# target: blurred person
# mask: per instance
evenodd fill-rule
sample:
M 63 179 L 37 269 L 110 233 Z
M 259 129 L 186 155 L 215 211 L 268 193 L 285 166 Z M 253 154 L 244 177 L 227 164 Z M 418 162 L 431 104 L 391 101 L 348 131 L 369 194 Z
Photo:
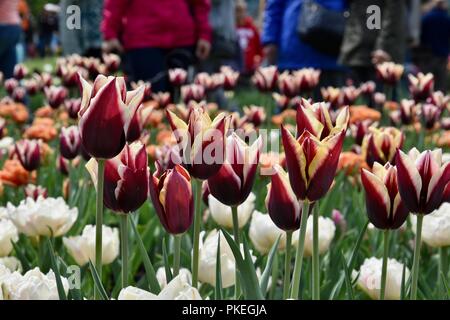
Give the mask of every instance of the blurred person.
M 408 33 L 406 29 L 406 7 L 405 0 L 392 1 L 390 0 L 349 0 L 349 8 L 350 14 L 346 25 L 343 42 L 341 49 L 340 62 L 345 65 L 351 68 L 351 78 L 356 85 L 366 81 L 373 80 L 375 76 L 374 65 L 386 61 L 393 61 L 397 63 L 403 63 L 406 46 L 406 39 Z M 374 27 L 368 28 L 369 19 L 368 6 L 377 6 L 380 10 L 380 28 Z
M 101 28 L 104 37 L 103 50 L 107 52 L 115 51 L 119 53 L 125 52 L 126 71 L 129 81 L 152 81 L 152 88 L 155 92 L 168 90 L 167 69 L 175 67 L 187 68 L 194 61 L 194 55 L 201 60 L 205 60 L 209 55 L 211 47 L 211 30 L 208 20 L 208 15 L 211 7 L 210 0 L 167 0 L 163 1 L 155 0 L 105 0 Z
M 302 7 L 306 1 L 304 0 L 266 0 L 266 4 L 263 21 L 263 29 L 262 40 L 264 47 L 264 55 L 268 64 L 277 64 L 280 70 L 292 70 L 309 67 L 315 68 L 321 70 L 321 86 L 339 86 L 343 84 L 343 68 L 337 62 L 337 56 L 324 53 L 314 48 L 301 39 L 297 31 L 297 27 L 299 23 L 299 17 Z M 315 0 L 314 2 L 331 11 L 344 13 L 345 8 L 345 4 L 344 0 Z
M 24 0 L 19 0 L 18 9 L 21 21 L 21 25 L 22 31 L 21 35 L 20 40 L 16 47 L 17 53 L 17 63 L 20 63 L 24 61 L 26 55 L 26 51 L 27 43 L 29 43 L 29 39 L 31 30 L 30 11 L 27 2 Z
M 450 53 L 450 17 L 448 13 L 448 5 L 446 1 L 442 0 L 431 0 L 425 6 L 425 11 L 422 18 L 421 25 L 421 48 L 423 56 L 421 58 L 418 62 L 418 66 L 422 72 L 426 73 L 430 72 L 434 74 L 435 84 L 436 90 L 447 91 L 447 75 L 448 77 L 447 65 L 448 57 Z
M 22 30 L 21 30 L 19 10 L 19 0 L 0 0 L 0 70 L 3 74 L 5 79 L 12 78 L 14 67 L 17 62 L 17 56 L 16 45 L 19 43 Z
M 59 6 L 49 3 L 44 6 L 41 16 L 39 20 L 39 35 L 38 48 L 40 56 L 43 57 L 46 55 L 47 51 L 51 50 L 54 39 L 55 32 L 58 31 L 58 14 L 60 10 Z
M 262 57 L 262 48 L 259 31 L 255 24 L 253 19 L 247 12 L 247 4 L 245 0 L 238 0 L 236 4 L 236 10 L 237 32 L 238 37 L 241 50 L 244 57 L 242 70 L 244 75 L 252 74 L 259 65 Z

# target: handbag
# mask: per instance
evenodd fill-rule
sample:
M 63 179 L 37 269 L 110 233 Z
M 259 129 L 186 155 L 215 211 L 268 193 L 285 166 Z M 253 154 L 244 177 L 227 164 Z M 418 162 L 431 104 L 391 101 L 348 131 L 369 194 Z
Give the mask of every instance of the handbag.
M 338 56 L 339 54 L 344 32 L 346 19 L 348 12 L 340 12 L 328 9 L 313 0 L 304 0 L 300 9 L 300 13 L 298 17 L 297 32 L 303 42 L 309 45 L 318 51 L 333 56 Z

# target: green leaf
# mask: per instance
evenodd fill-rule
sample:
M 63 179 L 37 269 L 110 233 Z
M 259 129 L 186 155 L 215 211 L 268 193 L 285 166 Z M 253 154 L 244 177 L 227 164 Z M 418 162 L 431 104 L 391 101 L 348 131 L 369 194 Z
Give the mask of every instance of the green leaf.
M 221 262 L 220 243 L 220 235 L 218 238 L 218 242 L 216 258 L 216 274 L 215 289 L 214 294 L 215 292 L 215 300 L 222 300 L 223 298 L 222 290 L 221 271 Z
M 263 294 L 267 291 L 268 282 L 271 274 L 271 270 L 273 265 L 274 258 L 277 252 L 278 247 L 281 236 L 279 236 L 273 245 L 269 253 L 266 265 L 260 280 L 260 287 Z
M 169 283 L 172 279 L 173 277 L 169 261 L 166 244 L 166 238 L 163 238 L 162 243 L 162 249 L 164 264 L 166 276 L 167 283 Z
M 446 299 L 449 299 L 450 295 L 450 289 L 445 275 L 441 270 L 441 273 L 440 274 L 444 289 L 446 290 Z
M 22 265 L 25 272 L 31 269 L 31 265 L 29 261 L 22 250 L 19 247 L 16 243 L 11 240 L 11 242 L 16 254 Z
M 134 222 L 132 220 L 131 225 L 134 233 L 135 233 L 139 249 L 144 266 L 145 270 L 146 277 L 149 288 L 152 293 L 158 294 L 161 290 L 159 283 L 156 276 L 155 270 L 153 266 L 146 250 L 142 239 L 140 235 Z
M 65 293 L 64 286 L 63 286 L 59 270 L 55 256 L 55 255 L 52 244 L 48 238 L 46 238 L 47 247 L 50 254 L 50 257 L 52 269 L 55 275 L 56 284 L 59 297 L 60 300 L 67 300 L 67 297 Z
M 109 300 L 106 292 L 102 284 L 97 271 L 91 260 L 89 260 L 89 267 L 96 287 L 99 291 L 100 295 L 103 300 Z
M 221 232 L 222 232 L 232 251 L 235 258 L 236 263 L 241 279 L 241 283 L 246 299 L 259 300 L 263 300 L 264 298 L 259 285 L 256 273 L 253 262 L 251 256 L 249 252 L 248 245 L 245 236 L 243 237 L 244 251 L 244 258 L 241 254 L 240 249 L 236 244 L 233 238 L 229 234 L 228 232 L 222 229 Z
M 353 269 L 355 260 L 361 244 L 368 226 L 369 225 L 369 221 L 367 220 L 360 233 L 353 249 L 347 266 L 348 266 L 348 269 L 351 270 Z
M 401 285 L 401 289 L 400 300 L 405 300 L 406 294 L 406 285 L 405 281 L 406 273 L 406 264 L 404 264 L 403 267 L 402 272 Z
M 82 300 L 82 296 L 81 291 L 80 289 L 74 288 L 73 289 L 69 288 L 69 292 L 73 300 Z M 68 266 L 60 256 L 58 256 L 58 261 L 63 268 L 62 272 L 61 270 L 61 275 L 67 278 L 67 270 Z
M 350 274 L 349 269 L 345 260 L 343 253 L 341 253 L 342 260 L 342 264 L 344 269 L 344 273 L 347 295 L 349 300 L 354 300 L 354 296 L 351 278 Z

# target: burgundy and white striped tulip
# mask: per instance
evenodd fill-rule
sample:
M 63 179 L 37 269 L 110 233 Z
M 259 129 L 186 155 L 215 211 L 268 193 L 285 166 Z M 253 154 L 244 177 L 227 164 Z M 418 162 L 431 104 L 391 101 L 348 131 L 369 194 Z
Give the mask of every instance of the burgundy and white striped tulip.
M 141 80 L 140 80 L 136 82 L 131 82 L 131 86 L 133 90 L 135 90 L 142 86 L 144 87 L 144 101 L 148 101 L 152 99 L 152 94 L 153 94 L 152 90 L 152 86 L 150 82 L 145 82 Z
M 253 185 L 259 161 L 260 152 L 262 145 L 262 141 L 261 137 L 254 141 L 252 145 L 248 146 L 235 132 L 226 138 L 226 151 L 225 160 L 219 171 L 214 175 L 208 179 L 209 192 L 218 200 L 222 203 L 229 206 L 236 206 L 244 202 L 250 193 Z
M 404 70 L 404 66 L 400 64 L 397 64 L 393 62 L 382 62 L 384 63 L 377 64 L 375 67 L 376 73 L 378 78 L 388 85 L 395 85 L 401 78 L 403 74 Z
M 220 73 L 217 73 L 210 75 L 207 73 L 203 72 L 198 74 L 197 75 L 194 81 L 195 84 L 203 86 L 204 88 L 207 92 L 216 90 L 217 89 L 223 86 L 224 80 L 224 75 Z
M 135 127 L 138 109 L 142 104 L 144 93 L 144 86 L 135 90 L 127 92 L 124 78 L 120 77 L 106 77 L 100 74 L 92 85 L 80 76 L 82 90 L 82 98 L 81 109 L 79 113 L 79 125 L 82 143 L 86 151 L 93 157 L 103 159 L 109 159 L 118 155 L 122 150 L 126 141 L 131 141 L 136 138 Z
M 411 74 L 408 75 L 409 85 L 409 90 L 413 98 L 416 102 L 423 101 L 430 97 L 434 89 L 434 75 L 430 73 L 424 74 L 420 72 L 415 76 Z
M 421 114 L 421 119 L 423 124 L 426 129 L 433 129 L 438 122 L 440 118 L 442 110 L 441 108 L 433 104 L 425 103 L 423 105 L 422 103 Z
M 426 150 L 421 153 L 413 147 L 407 154 L 398 149 L 396 162 L 399 191 L 402 199 L 409 211 L 415 214 L 428 214 L 438 208 L 444 200 L 444 191 L 450 180 L 450 162 L 442 164 L 442 149 L 437 149 L 433 151 Z
M 370 167 L 376 162 L 380 163 L 384 165 L 388 162 L 395 165 L 396 157 L 396 150 L 402 147 L 404 139 L 404 134 L 398 129 L 394 127 L 386 127 L 378 128 L 372 127 L 369 129 L 370 133 L 363 139 L 362 148 L 362 156 Z
M 32 78 L 30 79 L 24 80 L 24 86 L 27 92 L 27 94 L 32 96 L 34 95 L 41 89 L 40 84 L 36 79 Z
M 66 88 L 61 86 L 51 86 L 49 87 L 45 87 L 44 90 L 45 95 L 48 103 L 51 108 L 55 109 L 59 108 L 66 98 L 68 94 L 68 92 Z
M 302 207 L 290 185 L 288 176 L 281 166 L 274 164 L 273 169 L 274 172 L 271 176 L 271 182 L 267 186 L 267 195 L 265 201 L 266 207 L 270 217 L 277 227 L 286 231 L 293 231 L 299 229 L 300 225 Z
M 5 80 L 4 85 L 5 89 L 10 96 L 11 96 L 15 89 L 19 86 L 19 82 L 15 79 L 14 78 L 10 78 Z
M 20 80 L 24 78 L 28 73 L 28 69 L 25 65 L 21 64 L 16 64 L 14 68 L 13 73 L 15 79 Z
M 371 172 L 363 168 L 361 172 L 361 178 L 362 184 L 365 190 L 366 208 L 369 220 L 377 229 L 398 229 L 407 219 L 409 212 L 402 200 L 398 191 L 397 172 L 396 167 L 388 163 L 383 166 L 376 162 L 374 164 Z
M 60 139 L 60 152 L 63 157 L 67 159 L 74 159 L 79 153 L 81 141 L 79 130 L 77 126 L 72 126 L 66 127 L 61 128 Z
M 23 103 L 25 101 L 26 93 L 27 93 L 25 88 L 20 86 L 15 88 L 11 96 L 14 101 L 17 102 Z
M 293 75 L 296 76 L 298 89 L 300 93 L 306 93 L 310 92 L 318 85 L 320 77 L 321 72 L 322 71 L 311 68 L 303 68 L 293 72 Z
M 203 86 L 195 84 L 191 84 L 189 85 L 185 85 L 181 87 L 181 96 L 184 103 L 187 104 L 191 101 L 199 102 L 203 100 L 205 97 L 205 89 Z
M 24 189 L 24 193 L 26 198 L 30 197 L 31 198 L 35 200 L 37 200 L 39 196 L 40 197 L 47 198 L 48 194 L 47 190 L 46 188 L 39 185 L 28 184 Z
M 171 102 L 171 96 L 169 92 L 159 92 L 157 93 L 153 93 L 152 96 L 153 100 L 157 103 L 157 107 L 161 109 L 166 108 Z
M 168 72 L 169 76 L 169 80 L 172 85 L 178 87 L 179 87 L 185 84 L 187 80 L 187 71 L 181 68 L 173 68 L 175 69 L 170 69 Z
M 450 101 L 450 97 L 449 95 L 445 95 L 441 92 L 443 91 L 435 91 L 429 96 L 426 102 L 434 105 L 437 106 L 442 109 L 443 112 L 446 109 L 448 109 Z
M 369 128 L 376 125 L 371 119 L 367 119 L 365 120 L 359 121 L 350 125 L 351 133 L 354 138 L 357 145 L 362 145 L 363 140 L 365 136 L 369 133 Z
M 81 108 L 81 98 L 76 98 L 78 99 L 71 98 L 73 99 L 67 99 L 64 101 L 64 105 L 70 118 L 73 119 L 78 119 L 78 114 Z
M 268 67 L 259 67 L 255 72 L 252 78 L 252 81 L 259 91 L 264 92 L 268 92 L 272 91 L 276 88 L 278 76 L 278 70 L 276 66 L 270 66 Z
M 192 223 L 194 214 L 194 206 L 193 195 L 191 187 L 191 179 L 186 169 L 177 164 L 173 169 L 168 169 L 159 177 L 155 175 L 150 176 L 150 181 L 149 186 L 151 199 L 161 223 L 168 233 L 173 234 L 181 234 L 187 231 L 190 227 Z
M 35 170 L 39 167 L 40 163 L 40 142 L 37 140 L 28 140 L 24 139 L 16 142 L 15 147 L 15 153 L 19 160 L 21 164 L 27 171 L 31 171 Z
M 232 90 L 236 87 L 238 79 L 239 79 L 239 72 L 233 70 L 231 67 L 227 66 L 223 66 L 219 69 L 224 78 L 223 85 L 224 90 Z
M 278 87 L 281 94 L 286 96 L 290 98 L 292 98 L 298 95 L 299 93 L 298 79 L 295 75 L 291 74 L 287 71 L 286 71 L 278 75 Z
M 292 188 L 298 198 L 302 200 L 313 202 L 323 197 L 328 191 L 333 181 L 336 171 L 345 136 L 345 130 L 344 130 L 320 140 L 313 134 L 306 130 L 301 135 L 298 139 L 295 139 L 291 133 L 283 126 L 281 128 L 282 138 L 286 159 L 286 163 Z
M 104 63 L 106 67 L 108 72 L 111 73 L 116 72 L 119 68 L 120 67 L 121 59 L 119 55 L 113 53 L 109 53 L 107 54 L 103 54 L 102 57 Z
M 120 154 L 113 158 L 105 161 L 104 188 L 104 205 L 113 211 L 127 214 L 136 211 L 147 200 L 149 189 L 149 172 L 147 155 L 145 147 L 141 142 L 135 142 L 131 144 L 126 144 Z M 97 169 L 98 165 L 96 160 L 93 157 L 86 165 L 87 168 L 95 185 L 97 185 Z
M 56 167 L 60 172 L 62 174 L 66 176 L 70 175 L 69 174 L 70 163 L 69 160 L 60 155 L 58 155 L 56 159 Z

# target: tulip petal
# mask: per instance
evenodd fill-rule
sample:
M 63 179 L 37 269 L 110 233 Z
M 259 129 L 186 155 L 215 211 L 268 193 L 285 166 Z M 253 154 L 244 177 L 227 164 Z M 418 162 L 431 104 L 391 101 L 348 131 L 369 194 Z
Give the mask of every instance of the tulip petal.
M 231 165 L 226 162 L 221 167 L 219 171 L 214 175 L 208 179 L 208 184 L 210 192 L 214 197 L 224 204 L 230 206 L 234 206 L 240 204 L 244 199 L 242 201 L 241 192 L 242 182 L 240 177 L 235 173 Z
M 391 202 L 389 196 L 388 191 L 382 180 L 378 177 L 372 173 L 365 169 L 361 170 L 361 180 L 365 190 L 366 208 L 369 220 L 376 227 L 380 229 L 387 229 L 389 226 L 389 218 L 390 208 Z
M 409 210 L 414 213 L 419 213 L 419 203 L 420 195 L 422 188 L 422 181 L 419 172 L 414 163 L 409 156 L 404 153 L 398 148 L 396 156 L 397 176 L 399 191 L 403 201 Z
M 428 186 L 428 190 L 425 211 L 426 214 L 430 213 L 439 207 L 444 200 L 446 195 L 445 190 L 450 180 L 450 162 L 445 164 L 440 168 L 439 172 L 434 174 L 431 178 L 430 182 Z

